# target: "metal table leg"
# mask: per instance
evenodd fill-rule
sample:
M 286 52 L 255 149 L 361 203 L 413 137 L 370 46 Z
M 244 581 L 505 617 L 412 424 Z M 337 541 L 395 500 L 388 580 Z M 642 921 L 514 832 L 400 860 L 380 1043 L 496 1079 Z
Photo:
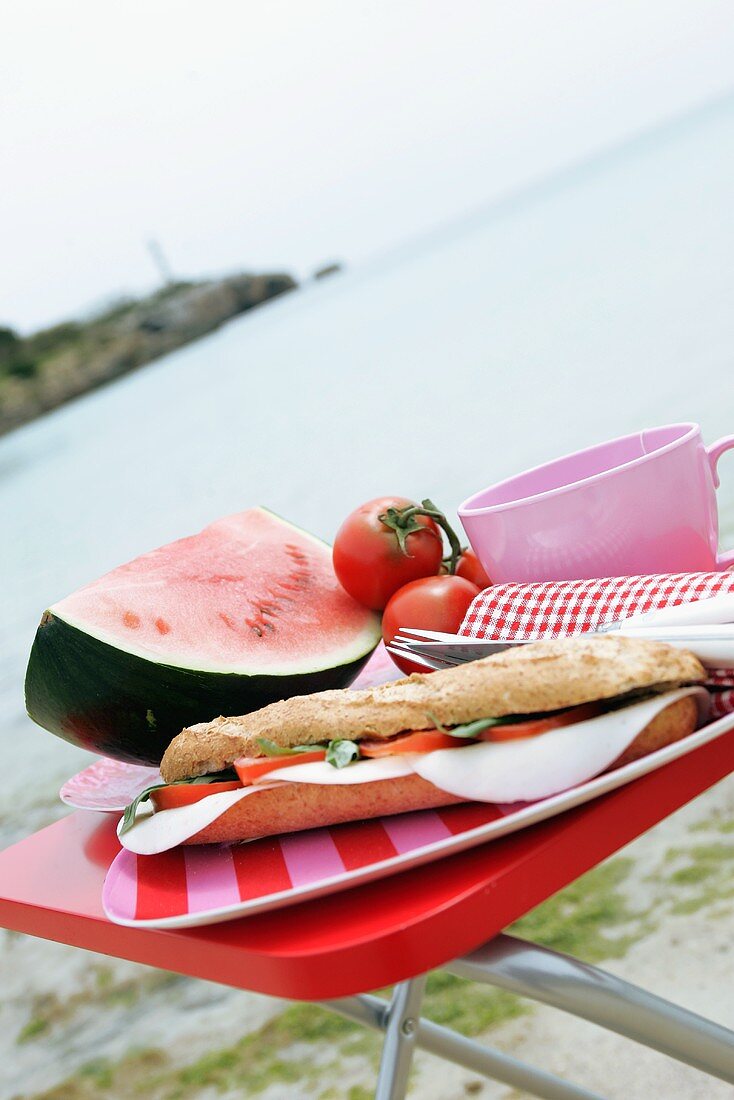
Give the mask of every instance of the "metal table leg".
M 416 1041 L 421 1008 L 427 976 L 424 975 L 396 985 L 385 1016 L 386 1032 L 374 1100 L 404 1100 Z
M 734 1032 L 596 968 L 567 956 L 507 935 L 501 934 L 473 953 L 444 967 L 449 972 L 468 979 L 492 985 L 552 1006 L 593 1022 L 695 1067 L 713 1076 L 734 1084 Z
M 604 1100 L 599 1095 L 564 1081 L 553 1075 L 525 1064 L 509 1056 L 471 1040 L 431 1021 L 420 1019 L 414 1037 L 415 1046 L 475 1072 L 545 1100 Z M 405 1002 L 402 1013 L 398 1010 L 390 1017 L 392 1005 L 372 995 L 362 995 L 320 1003 L 325 1007 L 359 1023 L 377 1030 L 387 1030 L 389 1017 L 393 1022 L 405 1020 Z M 381 1077 L 376 1095 L 379 1099 L 402 1100 L 405 1094 L 412 1053 L 411 1048 L 406 1061 L 404 1049 L 402 1062 L 403 1078 L 398 1082 L 393 1070 L 385 1069 L 385 1077 Z M 381 1073 L 388 1057 L 386 1049 L 383 1053 Z M 393 1092 L 380 1093 L 379 1088 L 393 1087 Z M 418 1009 L 412 1007 L 408 1015 L 414 1019 L 412 1012 Z

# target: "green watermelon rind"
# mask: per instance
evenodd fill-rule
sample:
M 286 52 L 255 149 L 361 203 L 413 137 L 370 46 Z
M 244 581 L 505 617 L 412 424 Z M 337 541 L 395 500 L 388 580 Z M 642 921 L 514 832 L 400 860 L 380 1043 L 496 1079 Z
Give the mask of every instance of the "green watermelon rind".
M 136 763 L 157 764 L 171 739 L 185 727 L 217 717 L 245 714 L 283 698 L 349 686 L 380 640 L 380 617 L 365 610 L 364 626 L 355 626 L 350 638 L 328 642 L 328 623 L 323 642 L 295 660 L 286 656 L 274 666 L 216 665 L 203 657 L 195 664 L 172 653 L 161 655 L 107 634 L 101 627 L 74 619 L 61 600 L 43 614 L 32 648 L 25 680 L 26 706 L 29 716 L 42 727 L 72 743 L 115 758 Z M 327 551 L 328 544 L 265 508 L 258 508 L 300 537 Z
M 224 715 L 245 714 L 282 698 L 348 686 L 368 659 L 376 643 L 372 640 L 359 657 L 325 668 L 281 675 L 220 673 L 166 665 L 114 647 L 69 624 L 49 610 L 41 620 L 31 652 L 25 681 L 26 705 L 29 716 L 40 726 L 75 745 L 132 763 L 157 764 L 170 741 L 183 727 Z

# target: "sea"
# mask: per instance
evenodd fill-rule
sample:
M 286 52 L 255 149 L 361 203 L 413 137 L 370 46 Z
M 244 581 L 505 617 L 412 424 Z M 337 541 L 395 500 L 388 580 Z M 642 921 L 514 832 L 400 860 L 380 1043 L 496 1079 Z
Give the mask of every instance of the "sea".
M 24 713 L 23 671 L 39 617 L 46 606 L 135 555 L 201 528 L 213 519 L 261 503 L 328 540 L 344 516 L 363 500 L 389 493 L 431 498 L 450 513 L 473 491 L 539 462 L 622 433 L 677 421 L 699 421 L 709 442 L 734 430 L 734 100 L 728 99 L 695 112 L 598 158 L 536 183 L 365 266 L 317 281 L 230 323 L 213 334 L 0 439 L 0 579 L 0 744 L 3 750 L 5 794 L 0 810 L 0 846 L 58 815 L 58 785 L 91 758 L 34 726 Z M 720 501 L 723 544 L 734 545 L 734 456 L 722 459 Z

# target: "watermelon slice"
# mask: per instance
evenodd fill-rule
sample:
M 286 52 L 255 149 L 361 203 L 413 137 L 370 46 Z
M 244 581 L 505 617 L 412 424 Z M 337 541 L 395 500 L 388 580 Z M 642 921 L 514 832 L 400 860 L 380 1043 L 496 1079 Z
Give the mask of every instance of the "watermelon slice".
M 380 618 L 357 603 L 341 588 L 332 570 L 331 547 L 261 507 L 216 521 L 200 533 L 140 556 L 60 601 L 44 613 L 34 641 L 26 677 L 26 703 L 29 715 L 41 726 L 71 742 L 117 759 L 156 765 L 172 737 L 185 726 L 220 715 L 242 714 L 288 696 L 349 685 L 380 640 Z

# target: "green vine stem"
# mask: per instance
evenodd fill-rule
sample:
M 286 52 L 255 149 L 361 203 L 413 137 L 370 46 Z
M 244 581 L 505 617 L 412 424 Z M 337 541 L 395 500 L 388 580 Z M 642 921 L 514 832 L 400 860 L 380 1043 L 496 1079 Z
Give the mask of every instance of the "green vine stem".
M 426 498 L 418 505 L 411 505 L 401 509 L 391 507 L 378 517 L 382 523 L 394 530 L 402 553 L 409 557 L 406 541 L 409 534 L 426 529 L 423 525 L 417 522 L 417 516 L 425 516 L 433 519 L 446 534 L 451 551 L 446 561 L 449 574 L 454 574 L 462 549 L 458 537 L 444 514 L 430 499 Z

